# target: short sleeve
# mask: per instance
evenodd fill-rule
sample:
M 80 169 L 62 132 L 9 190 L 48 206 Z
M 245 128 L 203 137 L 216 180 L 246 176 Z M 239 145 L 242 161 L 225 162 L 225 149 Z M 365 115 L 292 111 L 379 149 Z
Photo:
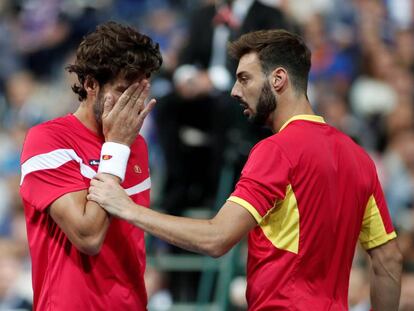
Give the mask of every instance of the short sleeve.
M 245 165 L 242 171 L 241 176 L 236 186 L 234 191 L 231 195 L 228 200 L 237 203 L 247 209 L 253 216 L 259 222 L 274 205 L 279 200 L 283 200 L 285 196 L 287 187 L 289 184 L 289 176 L 291 168 L 290 163 L 278 145 L 272 141 L 264 140 L 258 144 L 253 148 Z
M 21 161 L 21 174 L 20 193 L 23 200 L 37 210 L 42 212 L 59 197 L 67 193 L 87 189 L 88 185 L 87 179 L 82 175 L 81 170 L 82 160 L 78 157 L 73 149 L 65 148 L 57 135 L 53 135 L 48 131 L 36 128 L 28 133 L 23 146 Z
M 396 238 L 396 234 L 393 227 L 392 222 L 386 203 L 380 183 L 376 174 L 375 175 L 375 179 L 373 191 L 366 206 L 359 239 L 362 246 L 366 249 L 370 249 L 384 244 L 390 240 Z

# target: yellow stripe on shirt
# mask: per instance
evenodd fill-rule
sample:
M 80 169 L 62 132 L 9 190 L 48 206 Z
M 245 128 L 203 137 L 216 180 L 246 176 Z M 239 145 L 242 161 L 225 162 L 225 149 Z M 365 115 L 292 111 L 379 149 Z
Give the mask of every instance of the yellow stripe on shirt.
M 360 242 L 364 249 L 370 249 L 381 245 L 396 237 L 397 236 L 395 232 L 387 233 L 378 207 L 375 199 L 373 195 L 371 195 L 367 204 L 364 215 L 363 221 L 359 238 Z
M 251 213 L 258 223 L 268 240 L 279 249 L 282 249 L 297 254 L 299 246 L 299 212 L 296 197 L 290 184 L 286 189 L 286 194 L 284 200 L 278 200 L 272 208 L 268 211 L 264 217 L 259 214 L 255 207 L 245 200 L 235 196 L 231 196 L 228 200 L 238 204 L 247 209 Z

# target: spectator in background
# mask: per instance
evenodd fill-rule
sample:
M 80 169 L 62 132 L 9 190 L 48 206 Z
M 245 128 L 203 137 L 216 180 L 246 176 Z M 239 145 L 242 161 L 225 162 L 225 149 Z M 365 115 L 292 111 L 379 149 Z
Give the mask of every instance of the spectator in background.
M 349 289 L 348 298 L 350 311 L 370 311 L 370 305 L 369 279 L 368 274 L 365 268 L 355 265 L 351 270 L 349 284 Z
M 29 289 L 27 296 L 27 284 L 30 288 L 30 272 L 26 271 L 22 268 L 24 263 L 24 259 L 25 253 L 21 251 L 20 246 L 22 246 L 9 240 L 0 239 L 0 309 L 5 311 L 14 310 L 28 311 L 32 309 L 31 293 Z
M 414 310 L 414 273 L 410 272 L 403 276 L 402 281 L 402 285 L 401 300 L 400 307 L 399 311 L 409 311 Z
M 375 147 L 372 143 L 375 134 L 366 125 L 366 124 L 356 117 L 352 112 L 346 99 L 336 93 L 326 91 L 318 94 L 318 99 L 319 103 L 317 109 L 324 117 L 328 124 L 329 124 L 340 130 L 348 135 L 356 142 L 371 151 Z
M 169 311 L 173 303 L 171 294 L 168 290 L 168 285 L 167 276 L 162 272 L 155 269 L 151 267 L 147 267 L 144 277 L 149 301 L 148 304 L 149 309 L 153 311 Z
M 217 184 L 218 174 L 223 162 L 223 152 L 232 142 L 227 135 L 236 133 L 230 129 L 240 129 L 241 116 L 228 94 L 236 64 L 227 61 L 227 41 L 247 32 L 260 29 L 287 28 L 288 24 L 281 11 L 263 4 L 256 0 L 217 1 L 209 1 L 209 3 L 196 10 L 190 18 L 188 42 L 183 49 L 179 58 L 178 66 L 173 75 L 174 91 L 159 101 L 156 110 L 156 118 L 160 142 L 164 152 L 166 167 L 166 178 L 161 207 L 173 214 L 180 214 L 182 208 L 187 206 L 212 205 Z M 248 150 L 257 139 L 269 134 L 256 128 L 249 133 L 237 134 L 241 137 L 251 136 Z
M 345 44 L 341 45 L 333 40 L 327 29 L 328 25 L 322 15 L 316 14 L 309 17 L 304 25 L 304 36 L 312 51 L 312 68 L 310 74 L 310 82 L 317 93 L 322 96 L 325 92 L 334 92 L 345 98 L 355 74 L 356 69 L 356 65 L 353 58 L 354 54 L 353 48 Z M 316 98 L 316 107 L 320 100 Z
M 60 0 L 27 0 L 21 2 L 20 12 L 18 18 L 18 23 L 16 29 L 17 48 L 21 54 L 26 66 L 39 76 L 46 77 L 51 74 L 52 71 L 67 47 L 66 43 L 70 37 L 70 26 L 67 20 L 63 18 Z

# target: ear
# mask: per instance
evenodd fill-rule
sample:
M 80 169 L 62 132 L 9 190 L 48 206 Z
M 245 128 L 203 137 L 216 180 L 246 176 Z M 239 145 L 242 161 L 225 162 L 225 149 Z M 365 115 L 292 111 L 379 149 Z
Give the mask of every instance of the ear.
M 84 82 L 83 86 L 87 93 L 88 98 L 92 97 L 96 97 L 99 91 L 100 86 L 99 85 L 98 81 L 94 78 L 90 76 L 87 76 Z
M 271 84 L 273 88 L 276 92 L 280 92 L 284 90 L 287 87 L 288 83 L 288 74 L 286 69 L 282 67 L 276 67 L 271 74 Z

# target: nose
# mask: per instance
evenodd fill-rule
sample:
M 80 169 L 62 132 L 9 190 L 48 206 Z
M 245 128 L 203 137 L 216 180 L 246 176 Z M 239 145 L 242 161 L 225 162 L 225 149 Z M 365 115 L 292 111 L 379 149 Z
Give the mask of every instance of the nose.
M 236 81 L 231 91 L 231 96 L 235 98 L 241 98 L 241 95 L 240 90 L 238 86 L 238 82 Z

